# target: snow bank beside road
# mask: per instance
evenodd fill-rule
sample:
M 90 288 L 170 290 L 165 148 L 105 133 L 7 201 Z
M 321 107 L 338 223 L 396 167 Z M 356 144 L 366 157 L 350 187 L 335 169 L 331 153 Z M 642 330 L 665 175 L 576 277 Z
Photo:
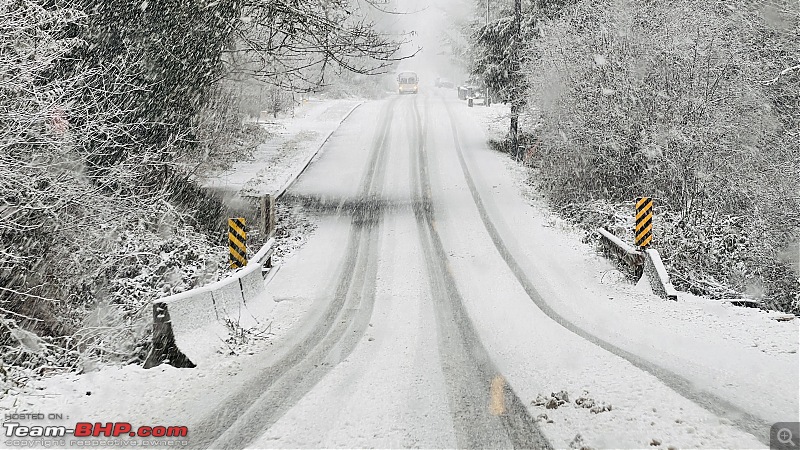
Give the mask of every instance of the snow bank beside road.
M 338 99 L 334 100 L 308 100 L 290 117 L 282 117 L 263 124 L 270 133 L 271 139 L 258 147 L 250 159 L 239 161 L 220 173 L 206 175 L 202 183 L 205 188 L 217 192 L 227 206 L 229 215 L 255 218 L 256 205 L 253 199 L 267 194 L 278 195 L 294 180 L 316 156 L 326 141 L 339 126 L 363 101 L 355 99 Z M 302 211 L 280 202 L 276 206 L 276 214 L 280 218 L 276 225 L 275 236 L 277 243 L 273 263 L 277 265 L 304 243 L 308 234 L 315 228 Z M 250 245 L 257 247 L 263 243 L 263 236 L 251 235 Z
M 773 319 L 777 314 L 757 309 L 737 307 L 727 303 L 696 296 L 685 292 L 679 292 L 679 303 L 665 303 L 646 292 L 641 292 L 625 280 L 614 267 L 609 266 L 606 259 L 598 255 L 593 245 L 582 243 L 585 232 L 563 220 L 547 207 L 541 195 L 527 181 L 529 174 L 528 170 L 507 157 L 503 164 L 514 181 L 515 189 L 525 197 L 542 233 L 548 233 L 548 241 L 567 243 L 573 254 L 572 263 L 580 265 L 572 268 L 576 273 L 591 273 L 596 285 L 609 286 L 608 295 L 596 295 L 593 304 L 601 309 L 614 308 L 616 313 L 602 315 L 617 317 L 620 310 L 647 310 L 651 318 L 646 323 L 660 323 L 653 315 L 665 315 L 668 320 L 674 321 L 676 335 L 686 335 L 686 327 L 704 330 L 715 339 L 722 337 L 733 340 L 748 347 L 757 347 L 765 354 L 797 354 L 800 321 L 779 322 Z M 508 110 L 507 105 L 496 105 L 490 108 L 470 108 L 470 112 L 482 125 L 487 138 L 500 139 L 507 130 Z M 564 246 L 550 245 L 562 255 Z M 533 236 L 538 233 L 529 232 L 522 235 Z
M 185 418 L 187 409 L 201 416 L 224 400 L 228 391 L 223 392 L 213 386 L 227 384 L 233 389 L 252 373 L 252 367 L 263 366 L 263 353 L 271 354 L 281 347 L 287 331 L 298 324 L 309 306 L 303 299 L 269 298 L 270 310 L 260 315 L 268 320 L 259 325 L 258 329 L 240 336 L 223 347 L 238 355 L 235 359 L 221 354 L 213 365 L 188 369 L 177 369 L 167 365 L 145 370 L 138 366 L 110 367 L 84 374 L 64 374 L 41 380 L 33 380 L 23 389 L 11 389 L 0 397 L 0 410 L 16 413 L 62 413 L 66 419 L 41 424 L 73 426 L 77 421 L 102 422 L 117 420 L 139 425 L 150 423 L 174 424 L 176 417 Z M 283 118 L 266 125 L 274 134 L 273 139 L 261 145 L 249 161 L 241 161 L 225 171 L 205 179 L 204 185 L 221 193 L 229 200 L 242 193 L 253 195 L 275 192 L 300 171 L 303 165 L 320 147 L 327 136 L 336 129 L 345 115 L 361 102 L 356 100 L 310 101 L 299 110 L 296 118 Z M 306 240 L 314 226 L 302 215 L 293 215 L 287 206 L 278 205 L 280 216 L 290 218 L 292 223 L 279 222 L 276 238 L 278 242 L 274 263 L 279 262 Z
M 779 323 L 766 311 L 737 307 L 680 292 L 678 302 L 665 302 L 651 293 L 625 283 L 612 264 L 597 254 L 592 246 L 582 243 L 583 233 L 554 216 L 526 183 L 528 172 L 511 160 L 496 153 L 475 151 L 472 156 L 482 195 L 492 203 L 492 215 L 513 238 L 507 244 L 526 256 L 525 266 L 543 297 L 556 312 L 576 325 L 602 339 L 690 380 L 696 389 L 709 392 L 767 421 L 794 420 L 798 417 L 798 319 Z M 499 106 L 496 112 L 490 108 L 463 108 L 484 125 L 485 134 L 497 133 L 504 109 Z M 519 194 L 521 188 L 526 194 L 523 201 Z M 529 203 L 525 208 L 520 206 L 520 201 Z M 481 139 L 475 132 L 471 139 Z
M 271 313 L 272 321 L 261 336 L 251 335 L 245 340 L 240 339 L 231 347 L 238 355 L 220 355 L 215 364 L 191 369 L 178 369 L 166 364 L 150 369 L 134 365 L 119 367 L 105 367 L 98 371 L 82 374 L 63 374 L 40 380 L 31 380 L 24 391 L 11 391 L 0 399 L 0 410 L 4 413 L 46 413 L 63 414 L 63 420 L 48 420 L 36 421 L 35 425 L 61 425 L 70 428 L 77 422 L 128 422 L 135 426 L 146 425 L 185 425 L 189 427 L 189 441 L 197 430 L 193 423 L 223 402 L 228 394 L 247 381 L 254 371 L 265 364 L 265 355 L 272 355 L 286 344 L 289 330 L 296 326 L 309 306 L 307 301 L 278 301 Z
M 231 196 L 257 196 L 276 193 L 293 177 L 300 171 L 308 156 L 319 148 L 330 133 L 337 128 L 343 118 L 355 107 L 362 102 L 358 100 L 344 99 L 335 100 L 309 100 L 298 109 L 293 117 L 273 119 L 263 125 L 274 138 L 258 146 L 251 159 L 237 162 L 227 170 L 204 178 L 203 186 Z

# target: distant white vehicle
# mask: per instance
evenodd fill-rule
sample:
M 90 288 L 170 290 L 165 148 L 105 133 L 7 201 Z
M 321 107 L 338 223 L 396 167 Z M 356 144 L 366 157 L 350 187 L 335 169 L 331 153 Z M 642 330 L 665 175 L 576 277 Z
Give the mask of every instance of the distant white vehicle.
M 398 93 L 402 95 L 402 94 L 409 93 L 418 94 L 418 86 L 419 80 L 418 75 L 414 72 L 407 71 L 399 73 L 397 78 L 398 84 Z
M 452 88 L 454 87 L 454 83 L 448 79 L 446 78 L 437 78 L 435 83 L 436 87 L 443 88 Z

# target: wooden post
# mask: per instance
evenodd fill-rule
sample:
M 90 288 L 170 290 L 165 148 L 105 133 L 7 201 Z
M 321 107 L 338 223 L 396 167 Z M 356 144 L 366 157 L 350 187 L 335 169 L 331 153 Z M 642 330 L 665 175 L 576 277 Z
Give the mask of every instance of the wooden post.
M 264 242 L 265 242 L 274 236 L 276 227 L 275 198 L 273 195 L 268 194 L 262 196 L 260 199 L 260 229 L 264 236 Z M 264 262 L 264 268 L 272 268 L 272 259 L 270 255 Z
M 275 198 L 271 195 L 263 195 L 260 200 L 260 230 L 262 231 L 265 240 L 274 236 L 276 224 L 275 209 Z

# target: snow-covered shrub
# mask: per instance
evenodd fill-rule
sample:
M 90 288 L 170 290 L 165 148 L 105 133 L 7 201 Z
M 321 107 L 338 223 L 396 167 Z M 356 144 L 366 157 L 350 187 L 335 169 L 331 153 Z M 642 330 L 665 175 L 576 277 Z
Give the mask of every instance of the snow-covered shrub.
M 0 357 L 7 384 L 32 376 L 67 370 L 91 370 L 97 363 L 134 361 L 143 356 L 151 321 L 150 300 L 206 282 L 224 270 L 225 256 L 221 247 L 200 231 L 218 228 L 220 204 L 189 181 L 191 154 L 177 145 L 175 136 L 149 143 L 135 138 L 144 124 L 131 119 L 132 103 L 146 88 L 135 83 L 140 70 L 124 51 L 105 65 L 94 67 L 75 65 L 74 53 L 88 44 L 74 32 L 87 24 L 86 13 L 60 3 L 44 6 L 41 1 L 0 1 L 0 96 Z M 202 208 L 207 216 L 196 214 Z
M 529 102 L 540 116 L 535 160 L 537 180 L 555 203 L 584 203 L 595 199 L 617 203 L 643 196 L 654 197 L 666 221 L 656 238 L 685 287 L 708 292 L 717 284 L 739 291 L 763 292 L 769 306 L 797 311 L 798 280 L 792 281 L 791 267 L 778 257 L 787 243 L 785 236 L 800 230 L 800 200 L 797 181 L 800 174 L 799 104 L 800 68 L 784 71 L 800 62 L 799 4 L 788 2 L 777 3 L 733 1 L 725 4 L 692 0 L 673 2 L 634 2 L 622 0 L 585 0 L 567 8 L 559 18 L 540 24 L 541 37 L 531 42 L 528 58 Z
M 673 275 L 675 287 L 702 295 L 708 295 L 714 298 L 738 298 L 743 293 L 751 298 L 764 301 L 768 308 L 788 311 L 798 311 L 797 295 L 800 291 L 798 276 L 786 262 L 776 258 L 775 249 L 778 245 L 775 238 L 768 235 L 774 231 L 768 217 L 737 217 L 733 216 L 707 217 L 693 225 L 683 222 L 678 214 L 665 212 L 657 220 L 655 228 L 656 236 L 660 236 L 658 246 L 667 257 L 665 262 Z

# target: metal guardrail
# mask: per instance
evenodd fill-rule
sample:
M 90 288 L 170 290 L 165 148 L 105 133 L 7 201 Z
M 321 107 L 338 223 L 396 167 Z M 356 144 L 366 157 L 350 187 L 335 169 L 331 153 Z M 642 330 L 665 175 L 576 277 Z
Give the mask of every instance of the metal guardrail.
M 647 275 L 653 292 L 663 298 L 669 300 L 677 301 L 678 293 L 671 284 L 668 273 L 661 259 L 659 252 L 654 249 L 645 249 L 645 260 L 644 271 Z
M 625 243 L 608 230 L 600 228 L 597 231 L 600 236 L 600 242 L 604 254 L 615 256 L 622 266 L 628 269 L 630 278 L 637 281 L 646 273 L 652 289 L 654 293 L 665 299 L 676 301 L 678 294 L 671 283 L 666 269 L 657 250 L 653 249 L 639 250 Z
M 601 247 L 605 255 L 616 257 L 621 266 L 628 271 L 629 278 L 637 280 L 642 276 L 644 269 L 645 257 L 643 253 L 624 242 L 608 230 L 601 228 L 596 230 L 600 237 Z
M 248 261 L 246 266 L 238 270 L 231 276 L 209 285 L 153 301 L 153 346 L 143 368 L 150 368 L 166 362 L 177 367 L 194 367 L 198 364 L 209 360 L 215 355 L 228 334 L 228 321 L 232 320 L 245 327 L 258 324 L 257 314 L 253 314 L 254 305 L 262 314 L 273 306 L 264 304 L 263 297 L 268 295 L 265 288 L 264 269 L 272 267 L 271 260 L 275 245 L 275 239 L 270 237 L 266 244 Z M 359 102 L 350 109 L 316 149 L 303 162 L 299 169 L 275 193 L 259 198 L 262 223 L 260 228 L 270 235 L 274 227 L 274 204 L 291 186 L 306 169 L 338 128 L 364 102 Z M 268 272 L 274 274 L 277 267 Z
M 165 362 L 177 367 L 194 367 L 199 363 L 207 361 L 215 355 L 228 334 L 226 320 L 233 320 L 246 325 L 258 323 L 258 318 L 247 306 L 263 300 L 266 293 L 264 283 L 263 268 L 270 263 L 275 241 L 272 237 L 247 264 L 244 268 L 238 270 L 229 277 L 205 286 L 169 296 L 153 302 L 153 347 L 144 364 L 144 368 L 151 368 Z

